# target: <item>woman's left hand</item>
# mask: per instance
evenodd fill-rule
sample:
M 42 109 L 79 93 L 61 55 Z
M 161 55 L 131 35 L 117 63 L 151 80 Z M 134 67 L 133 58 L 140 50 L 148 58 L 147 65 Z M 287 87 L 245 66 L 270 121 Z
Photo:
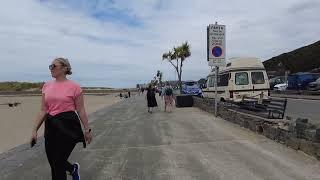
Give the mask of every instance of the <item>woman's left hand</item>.
M 91 131 L 85 131 L 85 140 L 87 144 L 90 144 L 92 140 L 92 136 Z

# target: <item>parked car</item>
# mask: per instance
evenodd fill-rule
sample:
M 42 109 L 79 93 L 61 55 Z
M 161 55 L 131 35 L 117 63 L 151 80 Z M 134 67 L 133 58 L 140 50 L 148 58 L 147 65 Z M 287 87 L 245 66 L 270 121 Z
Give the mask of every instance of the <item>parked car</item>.
M 202 91 L 197 82 L 193 81 L 186 81 L 182 86 L 182 93 L 184 94 L 193 95 L 201 97 L 203 96 Z
M 308 88 L 306 89 L 313 91 L 315 91 L 320 90 L 320 78 L 317 79 L 317 80 L 308 84 Z
M 275 85 L 280 84 L 286 83 L 285 82 L 285 76 L 278 76 L 273 78 L 272 77 L 269 81 L 271 91 L 273 89 Z
M 285 91 L 287 89 L 288 85 L 288 83 L 283 83 L 279 84 L 277 84 L 272 88 L 276 91 Z
M 315 73 L 297 73 L 288 76 L 288 85 L 287 89 L 290 90 L 306 90 L 310 82 L 313 82 L 319 78 L 319 74 Z

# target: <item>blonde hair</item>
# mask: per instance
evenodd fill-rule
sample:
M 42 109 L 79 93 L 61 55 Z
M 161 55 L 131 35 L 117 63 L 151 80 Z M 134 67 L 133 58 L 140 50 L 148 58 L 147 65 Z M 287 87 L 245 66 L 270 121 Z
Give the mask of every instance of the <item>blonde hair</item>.
M 72 70 L 69 60 L 66 58 L 57 58 L 53 60 L 56 61 L 57 61 L 61 64 L 67 68 L 66 74 L 69 75 L 73 74 L 72 73 L 71 68 Z

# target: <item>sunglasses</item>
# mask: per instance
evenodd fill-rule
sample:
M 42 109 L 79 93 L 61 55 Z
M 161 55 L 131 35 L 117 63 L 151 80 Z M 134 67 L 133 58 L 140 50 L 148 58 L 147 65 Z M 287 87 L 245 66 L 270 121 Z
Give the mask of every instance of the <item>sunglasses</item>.
M 52 64 L 50 66 L 49 64 L 49 69 L 52 70 L 56 68 L 57 66 L 58 68 L 58 65 Z M 61 64 L 61 66 L 62 66 L 62 65 Z

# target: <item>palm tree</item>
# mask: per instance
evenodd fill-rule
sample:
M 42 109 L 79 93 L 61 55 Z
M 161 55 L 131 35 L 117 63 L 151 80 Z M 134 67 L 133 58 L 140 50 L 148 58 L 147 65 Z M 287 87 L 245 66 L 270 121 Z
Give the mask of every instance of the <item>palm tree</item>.
M 154 76 L 152 81 L 151 79 L 151 83 L 155 86 L 157 86 L 158 83 L 157 76 Z
M 182 81 L 181 83 L 182 75 L 182 69 L 183 63 L 185 59 L 191 56 L 190 47 L 190 45 L 186 42 L 184 43 L 180 46 L 175 49 L 175 53 L 178 55 L 176 55 L 180 60 L 180 66 L 179 71 L 180 71 L 178 75 L 179 80 L 179 84 L 180 92 L 182 91 Z
M 187 58 L 191 56 L 190 46 L 187 41 L 180 46 L 176 47 L 173 48 L 173 54 L 172 51 L 170 51 L 168 53 L 164 53 L 162 56 L 163 61 L 164 60 L 168 60 L 175 69 L 177 73 L 178 77 L 178 81 L 180 92 L 182 92 L 182 71 L 183 63 L 186 59 Z M 176 61 L 174 62 L 171 61 Z
M 162 79 L 163 73 L 159 70 L 157 70 L 156 78 L 157 77 L 158 78 L 160 86 L 162 85 Z

